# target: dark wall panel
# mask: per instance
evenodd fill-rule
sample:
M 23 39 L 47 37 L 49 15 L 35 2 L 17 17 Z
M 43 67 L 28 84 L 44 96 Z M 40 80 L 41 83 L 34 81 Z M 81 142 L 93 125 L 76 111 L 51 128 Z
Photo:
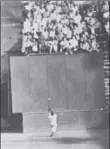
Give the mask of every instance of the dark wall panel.
M 55 109 L 66 109 L 68 108 L 68 104 L 67 89 L 66 79 L 65 68 L 65 56 L 61 56 L 62 55 L 58 56 L 48 56 L 48 74 L 49 88 L 49 92 L 51 99 L 51 107 Z
M 9 112 L 8 107 L 8 76 L 9 68 L 8 55 L 7 54 L 3 54 L 3 56 L 1 52 L 1 70 L 0 68 L 1 72 L 0 70 L 1 76 L 1 81 L 0 79 L 1 83 L 1 99 L 0 97 L 1 105 L 1 116 L 8 116 L 8 110 Z
M 105 96 L 104 91 L 104 80 L 103 82 L 104 75 L 104 71 L 103 67 L 99 67 L 99 69 L 97 69 L 95 74 L 95 78 L 93 82 L 94 86 L 94 90 L 93 91 L 95 95 L 95 103 L 94 101 L 95 104 L 94 105 L 98 108 L 105 108 L 106 106 Z M 99 104 L 100 102 L 100 106 Z
M 1 56 L 1 84 L 7 82 L 8 81 L 8 77 L 9 65 L 8 58 L 8 54 L 4 54 L 2 55 Z
M 41 56 L 39 57 L 33 56 L 31 57 L 30 58 L 30 67 L 29 65 L 30 71 L 30 88 L 31 96 L 30 111 L 40 112 L 47 111 L 48 107 L 48 96 L 47 79 L 46 62 L 46 56 Z
M 86 98 L 85 97 L 85 75 L 84 71 L 82 67 L 82 61 L 83 55 L 70 55 L 72 56 L 67 56 L 66 59 L 66 68 L 67 66 L 66 72 L 67 78 L 68 92 L 69 108 L 72 110 L 84 109 L 85 107 Z
M 30 94 L 30 90 L 29 73 L 29 69 L 28 64 L 29 66 L 29 61 L 28 57 L 12 57 L 10 58 L 11 70 L 11 81 L 12 97 L 12 102 L 13 112 L 26 112 L 30 110 L 30 105 L 31 101 Z
M 95 55 L 93 54 L 88 55 L 84 55 L 83 60 L 84 67 L 86 74 L 86 96 L 87 102 L 85 102 L 86 106 L 86 108 L 87 110 L 99 108 L 103 108 L 105 107 L 104 90 L 104 70 L 102 66 L 103 60 L 102 62 L 102 57 L 98 54 L 95 53 Z
M 1 117 L 8 116 L 8 86 L 7 82 L 2 84 L 1 85 L 1 96 L 0 100 L 1 104 Z

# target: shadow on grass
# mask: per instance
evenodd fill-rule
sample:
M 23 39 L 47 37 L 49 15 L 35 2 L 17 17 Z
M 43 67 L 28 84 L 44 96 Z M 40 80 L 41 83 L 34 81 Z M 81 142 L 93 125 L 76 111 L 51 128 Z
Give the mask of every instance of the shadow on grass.
M 96 138 L 71 138 L 67 137 L 64 137 L 60 138 L 56 138 L 52 140 L 56 141 L 57 144 L 76 144 L 89 143 L 93 143 L 94 141 L 98 141 L 98 139 Z
M 89 132 L 92 137 L 94 133 L 96 137 L 97 138 L 101 139 L 97 142 L 97 145 L 101 147 L 101 149 L 109 149 L 109 127 L 108 129 L 104 128 L 106 129 L 95 129 Z
M 109 149 L 109 138 L 107 139 L 102 140 L 99 142 L 99 146 L 103 149 Z
M 109 149 L 109 138 L 105 138 L 101 139 L 96 137 L 94 138 L 71 138 L 65 137 L 67 138 L 57 138 L 59 139 L 56 138 L 52 140 L 56 141 L 57 144 L 89 144 L 91 147 L 91 144 L 96 144 L 97 147 L 98 145 L 100 149 Z

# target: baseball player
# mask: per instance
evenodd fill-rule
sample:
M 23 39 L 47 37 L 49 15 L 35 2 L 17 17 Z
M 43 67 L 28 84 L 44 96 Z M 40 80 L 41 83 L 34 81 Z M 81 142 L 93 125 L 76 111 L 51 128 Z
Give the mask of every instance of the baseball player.
M 53 136 L 57 129 L 57 114 L 55 114 L 53 110 L 49 109 L 48 110 L 49 114 L 48 117 L 50 121 L 51 129 L 52 127 L 52 132 L 50 136 L 51 138 Z

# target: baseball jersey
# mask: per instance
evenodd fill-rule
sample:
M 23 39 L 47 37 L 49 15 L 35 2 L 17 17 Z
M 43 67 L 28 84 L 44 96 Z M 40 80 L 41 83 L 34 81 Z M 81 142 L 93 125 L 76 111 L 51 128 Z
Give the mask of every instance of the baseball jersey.
M 51 125 L 57 125 L 57 115 L 56 114 L 52 115 L 51 116 L 50 112 L 48 117 L 50 120 Z

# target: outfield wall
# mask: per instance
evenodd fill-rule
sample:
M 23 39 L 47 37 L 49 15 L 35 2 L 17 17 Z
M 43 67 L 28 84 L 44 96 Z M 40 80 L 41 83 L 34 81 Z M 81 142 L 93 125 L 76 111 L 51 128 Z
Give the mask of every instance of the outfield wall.
M 11 83 L 12 103 L 12 112 L 16 114 L 17 113 L 22 113 L 22 122 L 23 132 L 27 133 L 33 133 L 39 131 L 50 131 L 49 121 L 47 117 L 48 114 L 47 111 L 49 104 L 53 108 L 58 115 L 58 130 L 79 129 L 103 129 L 108 128 L 109 122 L 109 111 L 101 111 L 100 108 L 105 109 L 106 105 L 105 106 L 104 91 L 104 77 L 103 60 L 103 56 L 99 53 L 92 53 L 90 54 L 86 54 L 64 55 L 51 55 L 29 56 L 30 57 L 24 56 L 10 56 Z M 52 98 L 51 99 L 50 103 L 47 101 L 48 97 Z
M 10 57 L 11 73 L 11 79 L 12 101 L 13 113 L 39 112 L 43 112 L 47 111 L 48 107 L 48 97 L 52 98 L 50 102 L 51 107 L 57 111 L 60 110 L 82 110 L 80 109 L 88 110 L 105 107 L 104 90 L 104 73 L 101 56 L 95 53 L 95 55 L 91 54 L 85 54 L 67 55 L 69 56 L 61 55 L 30 56 L 28 57 L 22 56 L 14 57 Z M 95 60 L 94 56 L 97 56 Z

